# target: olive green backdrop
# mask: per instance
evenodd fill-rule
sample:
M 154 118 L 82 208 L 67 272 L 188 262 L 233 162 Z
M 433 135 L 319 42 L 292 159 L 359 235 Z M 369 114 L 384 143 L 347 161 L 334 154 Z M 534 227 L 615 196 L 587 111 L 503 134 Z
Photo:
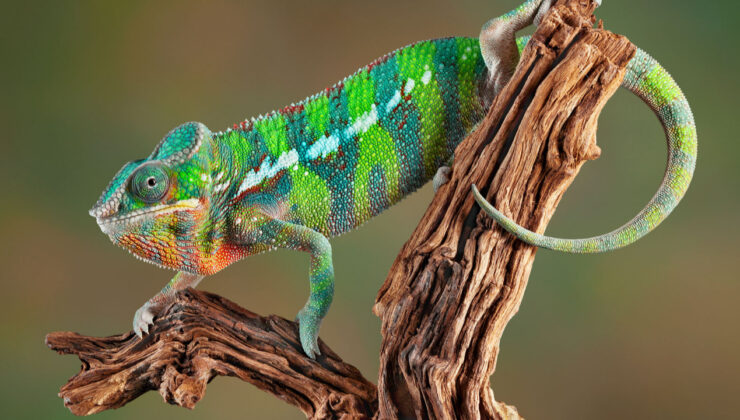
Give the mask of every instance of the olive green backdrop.
M 75 356 L 58 356 L 43 345 L 46 332 L 70 329 L 84 334 L 108 335 L 128 330 L 135 310 L 168 281 L 172 273 L 138 261 L 109 242 L 86 213 L 123 162 L 148 155 L 164 133 L 181 122 L 198 120 L 215 130 L 300 99 L 331 84 L 380 55 L 417 40 L 450 35 L 476 36 L 482 23 L 517 6 L 516 1 L 373 1 L 248 2 L 33 1 L 3 2 L 0 15 L 0 180 L 0 275 L 2 279 L 0 319 L 0 417 L 12 419 L 72 419 L 55 393 L 80 367 Z M 681 85 L 695 112 L 700 142 L 697 173 L 686 198 L 671 217 L 651 235 L 624 250 L 597 256 L 574 256 L 543 250 L 538 252 L 523 305 L 505 333 L 493 385 L 497 398 L 516 406 L 529 419 L 614 418 L 735 418 L 740 410 L 740 288 L 738 143 L 738 3 L 729 1 L 607 0 L 597 13 L 608 29 L 624 34 L 663 63 Z M 572 237 L 602 233 L 628 220 L 651 197 L 661 179 L 666 157 L 661 127 L 647 107 L 626 92 L 619 92 L 606 106 L 600 120 L 598 141 L 603 157 L 586 165 L 563 199 L 547 233 Z M 432 199 L 429 186 L 357 231 L 333 240 L 337 284 L 335 301 L 320 335 L 336 351 L 374 380 L 378 372 L 379 320 L 370 312 L 376 294 L 395 256 Z M 307 296 L 308 256 L 280 250 L 243 261 L 204 281 L 200 287 L 223 295 L 256 312 L 292 318 Z M 300 411 L 233 378 L 217 378 L 193 412 L 166 405 L 157 393 L 149 393 L 121 409 L 96 415 L 95 419 L 192 419 L 301 419 Z

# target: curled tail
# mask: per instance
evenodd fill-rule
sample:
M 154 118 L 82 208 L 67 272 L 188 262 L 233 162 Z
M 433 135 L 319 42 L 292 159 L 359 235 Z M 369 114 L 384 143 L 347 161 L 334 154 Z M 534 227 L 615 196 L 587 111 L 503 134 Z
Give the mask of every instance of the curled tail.
M 642 99 L 657 115 L 666 133 L 668 149 L 668 161 L 664 177 L 655 195 L 642 210 L 630 221 L 614 231 L 598 236 L 581 239 L 563 239 L 546 236 L 527 230 L 500 212 L 485 200 L 474 185 L 472 187 L 476 200 L 483 210 L 517 238 L 531 245 L 561 251 L 576 253 L 595 253 L 613 250 L 631 244 L 651 231 L 667 217 L 684 195 L 690 183 L 694 171 L 697 153 L 697 136 L 694 120 L 688 102 L 677 84 L 660 64 L 648 54 L 638 48 L 636 54 L 628 64 L 622 85 Z

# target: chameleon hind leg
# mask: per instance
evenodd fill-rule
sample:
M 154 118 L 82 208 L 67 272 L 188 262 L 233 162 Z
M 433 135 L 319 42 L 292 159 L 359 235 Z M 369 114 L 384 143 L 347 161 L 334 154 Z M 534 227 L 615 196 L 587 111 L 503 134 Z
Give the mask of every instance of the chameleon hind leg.
M 149 333 L 149 326 L 152 325 L 154 317 L 173 299 L 177 291 L 182 290 L 188 287 L 195 287 L 205 276 L 184 272 L 178 272 L 164 288 L 156 295 L 150 299 L 136 311 L 133 321 L 133 328 L 135 333 L 140 337 L 145 333 Z
M 274 219 L 266 224 L 264 231 L 271 235 L 270 242 L 274 246 L 307 252 L 311 253 L 309 274 L 310 294 L 307 302 L 297 315 L 300 339 L 303 350 L 309 357 L 314 358 L 320 354 L 317 341 L 321 323 L 328 310 L 333 299 L 334 291 L 334 275 L 331 246 L 328 240 L 323 234 L 302 225 Z
M 519 59 L 519 51 L 515 36 L 516 32 L 534 23 L 538 24 L 551 5 L 552 0 L 527 0 L 517 8 L 503 15 L 490 20 L 483 25 L 479 37 L 479 41 L 482 55 L 489 73 L 488 83 L 493 85 L 493 95 L 498 94 L 503 87 L 512 77 Z M 450 163 L 439 168 L 433 178 L 433 185 L 435 193 L 443 185 L 447 183 L 451 172 Z M 486 98 L 485 102 L 491 103 L 492 98 Z
M 489 83 L 493 83 L 494 93 L 498 94 L 512 76 L 519 60 L 519 53 L 515 39 L 516 32 L 534 23 L 538 24 L 551 5 L 552 0 L 528 0 L 515 9 L 503 15 L 490 20 L 483 25 L 479 38 L 481 51 L 484 61 L 489 72 Z
M 520 30 L 532 24 L 538 25 L 552 4 L 554 0 L 527 0 L 515 9 L 503 15 L 490 20 L 483 25 L 479 37 L 481 51 L 484 61 L 489 72 L 489 83 L 493 83 L 494 93 L 498 93 L 512 77 L 519 59 L 519 51 L 517 47 L 515 33 Z M 596 5 L 601 6 L 602 0 L 595 0 Z

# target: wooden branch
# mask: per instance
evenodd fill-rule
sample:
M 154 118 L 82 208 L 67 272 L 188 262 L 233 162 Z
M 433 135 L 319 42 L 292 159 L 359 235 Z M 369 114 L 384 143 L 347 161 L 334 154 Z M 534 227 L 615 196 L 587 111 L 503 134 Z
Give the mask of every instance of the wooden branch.
M 520 305 L 536 249 L 515 239 L 481 213 L 470 192 L 470 184 L 476 184 L 496 207 L 530 230 L 543 231 L 565 190 L 586 160 L 597 158 L 601 150 L 595 145 L 596 121 L 602 107 L 621 83 L 625 67 L 634 54 L 634 46 L 625 38 L 593 27 L 593 2 L 586 0 L 563 0 L 551 9 L 526 47 L 513 78 L 497 97 L 481 126 L 456 149 L 452 180 L 438 191 L 420 223 L 396 259 L 375 303 L 374 311 L 382 320 L 381 365 L 379 383 L 379 418 L 519 418 L 515 408 L 496 402 L 488 381 L 494 372 L 502 331 Z
M 524 226 L 542 233 L 564 192 L 586 160 L 597 158 L 600 152 L 595 144 L 596 120 L 603 106 L 622 81 L 625 66 L 636 50 L 625 38 L 593 27 L 593 0 L 559 0 L 544 19 L 526 48 L 512 80 L 495 99 L 484 121 L 456 150 L 452 179 L 437 192 L 421 223 L 401 251 L 377 297 L 373 310 L 382 320 L 381 366 L 378 389 L 321 342 L 322 354 L 315 362 L 304 355 L 300 347 L 295 324 L 275 316 L 260 317 L 216 295 L 190 289 L 179 293 L 143 341 L 129 333 L 102 339 L 66 332 L 48 334 L 47 345 L 61 353 L 78 355 L 84 366 L 59 392 L 65 404 L 75 414 L 89 414 L 121 406 L 149 390 L 159 390 L 165 401 L 191 408 L 202 398 L 207 383 L 217 375 L 236 376 L 298 407 L 310 418 L 520 418 L 515 408 L 496 401 L 488 382 L 494 371 L 502 331 L 520 305 L 536 249 L 514 239 L 478 210 L 469 188 L 475 183 L 493 204 Z
M 355 367 L 345 363 L 320 340 L 321 355 L 315 362 L 304 355 L 299 342 L 296 324 L 276 316 L 260 317 L 215 294 L 188 289 L 179 293 L 176 299 L 156 321 L 149 334 L 141 340 L 131 332 L 125 334 L 103 338 L 88 337 L 69 332 L 50 333 L 46 338 L 47 346 L 60 353 L 78 355 L 82 362 L 82 370 L 64 386 L 59 394 L 65 404 L 75 415 L 86 415 L 122 406 L 149 390 L 158 390 L 166 402 L 192 408 L 204 395 L 207 383 L 217 375 L 238 377 L 298 407 L 310 418 L 371 418 L 377 407 L 377 394 L 375 385 L 367 381 Z

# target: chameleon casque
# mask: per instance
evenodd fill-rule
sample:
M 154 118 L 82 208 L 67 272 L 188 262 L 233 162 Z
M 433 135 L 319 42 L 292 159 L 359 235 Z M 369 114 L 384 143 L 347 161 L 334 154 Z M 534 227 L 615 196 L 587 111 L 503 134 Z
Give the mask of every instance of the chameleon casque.
M 134 331 L 141 336 L 178 290 L 197 285 L 200 280 L 245 257 L 281 247 L 310 253 L 310 297 L 298 314 L 301 345 L 310 358 L 319 354 L 317 339 L 320 324 L 333 299 L 334 281 L 331 247 L 327 238 L 352 230 L 434 178 L 435 185 L 443 183 L 455 147 L 480 122 L 493 99 L 483 94 L 487 87 L 497 93 L 511 77 L 528 37 L 515 39 L 515 32 L 542 19 L 552 0 L 529 0 L 514 10 L 485 24 L 479 38 L 455 37 L 418 42 L 385 55 L 335 85 L 286 108 L 236 124 L 224 132 L 211 132 L 204 124 L 188 122 L 168 132 L 148 158 L 129 162 L 116 174 L 90 213 L 111 240 L 145 261 L 178 271 L 172 280 L 134 314 Z M 639 49 L 628 65 L 622 85 L 644 100 L 657 115 L 667 135 L 668 163 L 664 178 L 655 196 L 633 220 L 611 233 L 587 239 L 556 239 L 526 230 L 493 208 L 473 187 L 478 202 L 487 213 L 510 232 L 529 244 L 563 251 L 585 253 L 608 251 L 630 244 L 657 226 L 672 210 L 685 193 L 693 173 L 697 149 L 696 129 L 688 102 L 673 79 L 653 58 Z

